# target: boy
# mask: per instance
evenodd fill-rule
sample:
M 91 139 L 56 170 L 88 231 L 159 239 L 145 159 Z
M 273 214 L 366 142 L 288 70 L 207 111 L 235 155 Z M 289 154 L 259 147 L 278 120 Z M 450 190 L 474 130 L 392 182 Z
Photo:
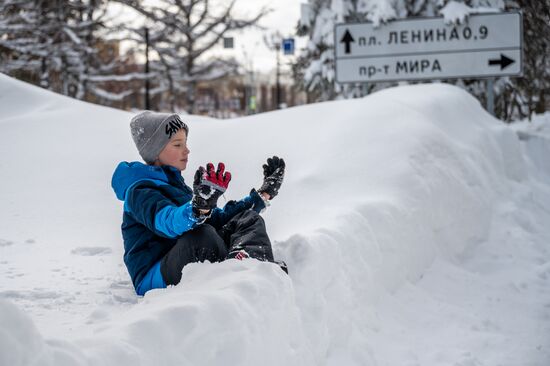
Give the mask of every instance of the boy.
M 222 261 L 229 258 L 243 259 L 248 257 L 274 262 L 271 245 L 263 220 L 259 214 L 277 194 L 284 178 L 285 162 L 274 156 L 264 166 L 264 182 L 259 190 L 252 189 L 250 195 L 239 201 L 230 201 L 221 209 L 217 207 L 217 199 L 226 191 L 232 175 L 226 171 L 223 163 L 219 163 L 216 171 L 212 163 L 199 167 L 194 176 L 193 189 L 186 185 L 180 173 L 186 169 L 190 151 L 187 147 L 188 126 L 175 114 L 146 111 L 135 116 L 130 123 L 132 136 L 140 155 L 146 164 L 138 162 L 120 162 L 113 175 L 112 186 L 118 198 L 124 202 L 122 232 L 125 250 L 124 260 L 138 296 L 154 288 L 162 288 L 180 283 L 182 268 L 189 263 L 203 261 Z M 286 272 L 286 266 L 282 262 L 281 266 Z

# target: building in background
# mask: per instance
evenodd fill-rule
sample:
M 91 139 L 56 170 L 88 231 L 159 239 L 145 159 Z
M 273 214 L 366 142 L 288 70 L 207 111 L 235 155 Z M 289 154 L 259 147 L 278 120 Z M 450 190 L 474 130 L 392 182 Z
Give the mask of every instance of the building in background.
M 232 75 L 206 82 L 202 82 L 197 85 L 197 99 L 194 114 L 205 115 L 218 118 L 228 118 L 270 111 L 277 109 L 276 86 L 275 75 L 266 73 Z M 291 77 L 287 75 L 280 78 L 281 98 L 280 108 L 290 107 L 307 103 L 307 99 L 305 93 L 297 90 Z

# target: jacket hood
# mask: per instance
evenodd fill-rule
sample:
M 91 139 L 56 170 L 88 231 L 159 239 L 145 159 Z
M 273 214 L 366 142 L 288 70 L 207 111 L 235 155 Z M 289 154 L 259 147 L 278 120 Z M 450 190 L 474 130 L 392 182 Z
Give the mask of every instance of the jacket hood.
M 124 162 L 119 163 L 113 174 L 111 185 L 118 199 L 124 202 L 127 189 L 137 182 L 143 180 L 151 180 L 160 181 L 168 183 L 168 177 L 162 167 L 158 167 L 144 164 L 140 162 Z M 177 171 L 177 169 L 170 167 L 167 168 Z

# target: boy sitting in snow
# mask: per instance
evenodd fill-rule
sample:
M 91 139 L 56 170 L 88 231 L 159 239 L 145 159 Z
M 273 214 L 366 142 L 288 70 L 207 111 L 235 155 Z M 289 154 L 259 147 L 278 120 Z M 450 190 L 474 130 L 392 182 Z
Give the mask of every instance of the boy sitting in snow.
M 190 151 L 187 147 L 188 127 L 176 114 L 160 113 L 145 111 L 134 117 L 130 124 L 132 136 L 139 152 L 146 164 L 138 162 L 120 162 L 113 175 L 111 184 L 118 198 L 124 202 L 122 233 L 125 247 L 124 260 L 138 295 L 143 295 L 150 290 L 180 283 L 182 268 L 189 263 L 203 261 L 217 262 L 230 258 L 242 259 L 250 257 L 265 261 L 274 262 L 271 245 L 264 222 L 259 213 L 278 192 L 284 178 L 285 162 L 277 157 L 270 158 L 264 166 L 264 182 L 259 190 L 252 189 L 250 195 L 239 201 L 230 201 L 221 209 L 217 207 L 217 199 L 226 191 L 232 175 L 225 171 L 224 163 L 219 163 L 216 171 L 212 163 L 198 169 L 194 176 L 193 189 L 186 185 L 180 173 L 186 169 Z M 280 266 L 286 271 L 284 263 Z

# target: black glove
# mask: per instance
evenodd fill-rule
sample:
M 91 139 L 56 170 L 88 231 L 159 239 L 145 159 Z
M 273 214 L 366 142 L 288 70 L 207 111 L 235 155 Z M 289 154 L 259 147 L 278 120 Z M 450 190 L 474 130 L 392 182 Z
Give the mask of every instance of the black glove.
M 262 185 L 258 191 L 258 193 L 266 193 L 270 196 L 270 200 L 274 198 L 277 194 L 283 181 L 285 169 L 285 163 L 283 159 L 276 156 L 267 159 L 267 164 L 263 164 L 264 177 L 264 181 Z
M 193 190 L 194 195 L 192 200 L 193 212 L 199 217 L 204 216 L 199 213 L 199 210 L 210 210 L 217 207 L 217 200 L 226 190 L 231 179 L 231 172 L 224 172 L 225 168 L 224 164 L 220 162 L 218 165 L 217 171 L 214 171 L 214 166 L 212 163 L 208 163 L 206 169 L 201 166 L 196 172 L 194 177 Z

